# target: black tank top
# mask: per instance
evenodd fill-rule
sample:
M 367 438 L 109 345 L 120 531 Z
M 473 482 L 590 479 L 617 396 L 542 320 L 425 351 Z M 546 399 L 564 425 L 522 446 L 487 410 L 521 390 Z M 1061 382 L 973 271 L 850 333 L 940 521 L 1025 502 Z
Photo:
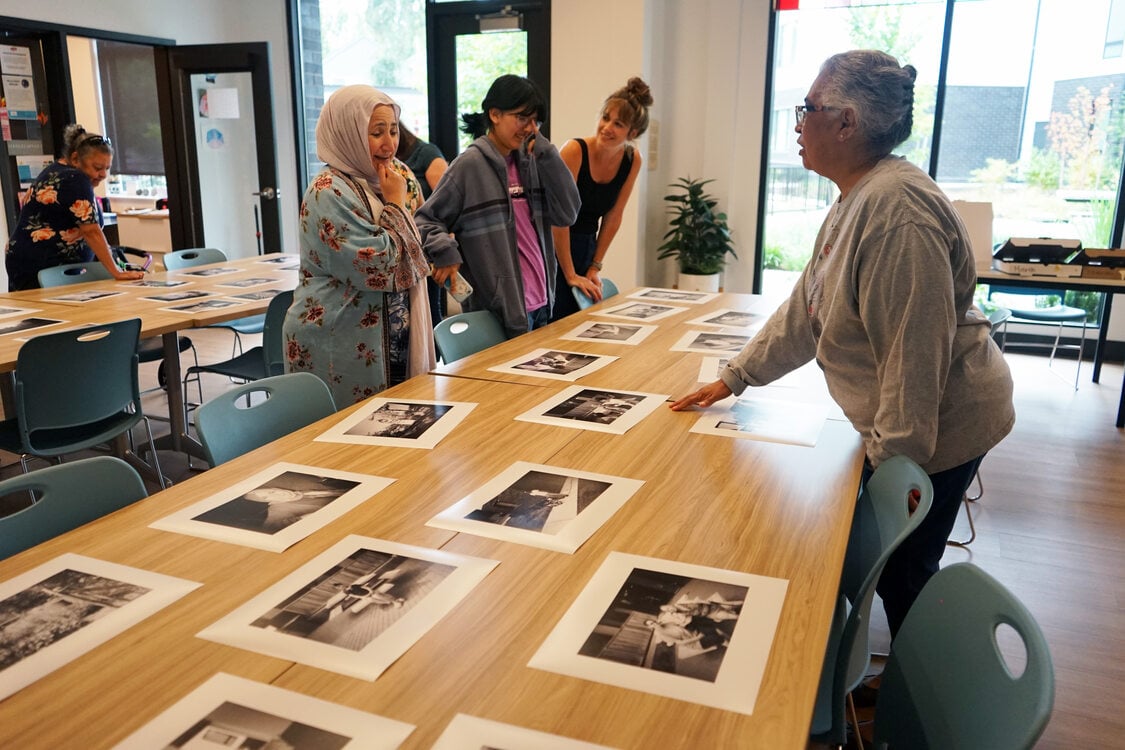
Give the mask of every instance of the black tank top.
M 614 206 L 631 169 L 633 158 L 633 150 L 631 146 L 626 146 L 619 170 L 609 183 L 596 183 L 590 173 L 588 148 L 584 139 L 576 139 L 581 148 L 582 157 L 576 183 L 582 200 L 577 219 L 572 228 L 575 232 L 592 235 L 597 233 L 599 221 Z

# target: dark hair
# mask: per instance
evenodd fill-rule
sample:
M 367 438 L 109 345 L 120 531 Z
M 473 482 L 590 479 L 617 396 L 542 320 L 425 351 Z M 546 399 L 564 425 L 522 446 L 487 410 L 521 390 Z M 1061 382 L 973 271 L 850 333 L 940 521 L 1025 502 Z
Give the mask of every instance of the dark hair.
M 858 133 L 866 140 L 873 152 L 885 156 L 910 136 L 913 122 L 914 84 L 917 73 L 912 65 L 900 66 L 897 59 L 886 53 L 875 50 L 853 50 L 829 57 L 822 65 L 824 104 L 852 109 L 856 116 Z
M 604 102 L 602 108 L 603 114 L 611 104 L 618 108 L 617 115 L 628 124 L 630 130 L 635 132 L 635 137 L 642 135 L 647 129 L 649 125 L 649 113 L 648 108 L 654 103 L 650 88 L 640 77 L 630 77 L 625 86 L 612 93 Z
M 90 152 L 94 151 L 113 156 L 113 149 L 109 139 L 99 135 L 90 133 L 80 124 L 70 124 L 64 129 L 62 158 L 69 160 L 72 154 L 77 153 L 79 159 L 85 158 Z
M 400 160 L 405 160 L 413 151 L 419 140 L 415 134 L 407 128 L 401 120 L 398 124 L 399 136 L 399 144 L 395 156 Z
M 462 114 L 462 131 L 474 138 L 482 137 L 493 128 L 489 114 L 490 110 L 494 108 L 504 112 L 514 111 L 525 116 L 535 116 L 540 123 L 547 119 L 547 107 L 545 99 L 538 87 L 529 79 L 512 74 L 506 74 L 496 79 L 491 85 L 481 104 L 482 112 Z

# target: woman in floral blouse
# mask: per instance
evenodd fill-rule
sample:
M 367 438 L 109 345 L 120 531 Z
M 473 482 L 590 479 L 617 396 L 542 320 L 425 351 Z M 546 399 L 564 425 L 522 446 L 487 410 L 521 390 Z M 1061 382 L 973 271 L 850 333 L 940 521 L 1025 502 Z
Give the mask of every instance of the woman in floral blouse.
M 397 160 L 399 106 L 389 97 L 369 86 L 356 85 L 339 88 L 324 105 L 316 129 L 317 156 L 327 164 L 307 189 L 300 210 L 300 280 L 284 324 L 287 371 L 311 371 L 327 383 L 338 405 L 352 404 L 434 366 L 435 356 L 425 283 L 428 268 L 411 214 L 420 200 L 420 189 L 410 170 Z
M 71 124 L 64 131 L 63 158 L 51 164 L 40 173 L 25 195 L 19 218 L 5 250 L 5 259 L 10 291 L 39 288 L 38 271 L 65 264 L 100 260 L 115 278 L 122 280 L 141 278 L 144 273 L 120 270 L 113 260 L 111 249 L 101 229 L 102 216 L 93 189 L 107 177 L 112 161 L 113 152 L 109 140 L 99 135 L 87 133 L 81 125 Z

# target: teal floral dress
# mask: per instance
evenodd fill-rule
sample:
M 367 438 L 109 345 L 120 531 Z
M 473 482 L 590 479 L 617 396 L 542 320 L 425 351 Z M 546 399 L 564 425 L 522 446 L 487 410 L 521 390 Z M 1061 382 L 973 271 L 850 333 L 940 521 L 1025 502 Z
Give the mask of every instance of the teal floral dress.
M 360 182 L 330 166 L 319 173 L 306 191 L 300 210 L 300 268 L 298 285 L 284 324 L 287 371 L 312 371 L 327 383 L 339 408 L 363 400 L 405 379 L 409 329 L 408 289 L 425 279 L 428 268 L 413 221 L 403 209 L 393 204 L 373 204 Z

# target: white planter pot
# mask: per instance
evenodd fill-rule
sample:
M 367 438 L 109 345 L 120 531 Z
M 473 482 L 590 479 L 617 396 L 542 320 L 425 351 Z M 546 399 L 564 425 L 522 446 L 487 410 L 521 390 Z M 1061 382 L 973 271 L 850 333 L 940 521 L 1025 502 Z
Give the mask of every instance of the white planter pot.
M 720 287 L 720 274 L 699 275 L 693 274 L 686 274 L 681 272 L 678 276 L 677 288 L 681 290 L 703 292 L 718 292 Z

